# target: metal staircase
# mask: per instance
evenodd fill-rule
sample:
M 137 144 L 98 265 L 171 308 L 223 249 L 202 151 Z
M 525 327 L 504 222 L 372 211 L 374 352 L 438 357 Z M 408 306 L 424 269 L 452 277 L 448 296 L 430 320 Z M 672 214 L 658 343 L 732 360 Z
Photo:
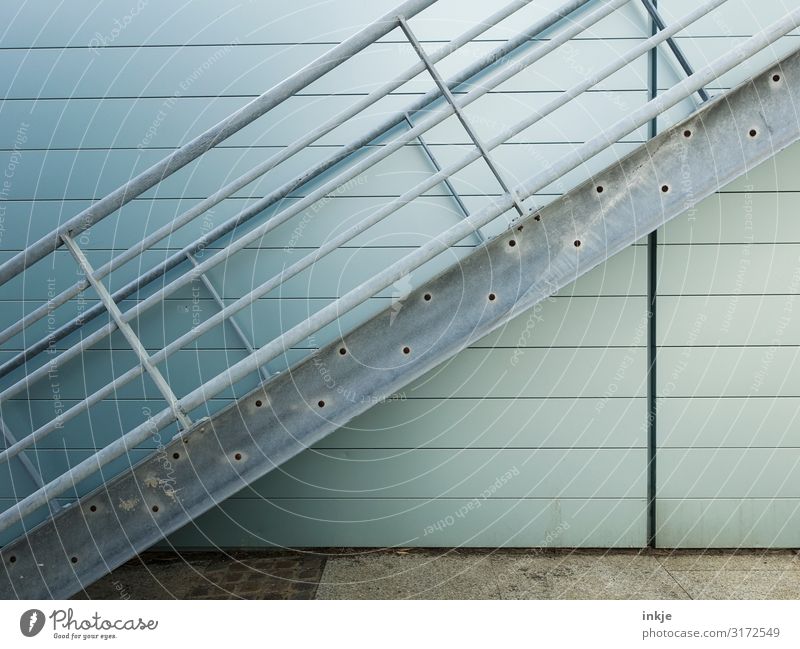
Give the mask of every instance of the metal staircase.
M 515 0 L 433 53 L 421 46 L 411 20 L 436 0 L 409 0 L 71 219 L 0 266 L 0 285 L 23 281 L 26 270 L 66 248 L 82 277 L 0 333 L 4 345 L 86 292 L 98 301 L 73 319 L 29 343 L 0 366 L 0 405 L 23 397 L 54 368 L 80 358 L 118 331 L 139 360 L 132 368 L 117 371 L 110 382 L 36 429 L 21 434 L 2 424 L 6 444 L 0 463 L 19 462 L 37 486 L 0 514 L 0 531 L 14 530 L 16 538 L 0 550 L 0 596 L 7 598 L 67 597 L 224 500 L 432 368 L 800 138 L 800 53 L 794 53 L 735 89 L 709 100 L 706 86 L 799 26 L 800 8 L 703 67 L 693 70 L 673 36 L 727 1 L 711 0 L 668 25 L 649 0 L 642 3 L 660 29 L 493 139 L 482 141 L 464 108 L 633 0 L 572 0 L 449 79 L 441 75 L 436 64 L 530 2 Z M 220 189 L 99 267 L 94 267 L 79 244 L 82 233 L 393 30 L 403 33 L 420 59 L 415 65 Z M 444 183 L 464 217 L 437 236 L 256 349 L 234 318 L 236 314 L 428 191 Z M 355 224 L 336 231 L 320 247 L 226 304 L 206 274 L 415 140 L 427 151 L 435 173 Z M 493 158 L 493 150 L 664 42 L 685 75 L 682 80 L 560 158 L 530 169 L 525 182 L 515 185 Z M 382 123 L 152 267 L 121 288 L 110 290 L 103 280 L 203 214 L 420 74 L 428 75 L 435 87 Z M 161 411 L 143 415 L 141 423 L 51 481 L 43 481 L 32 458 L 37 444 L 72 418 L 100 405 L 129 382 L 146 377 L 166 404 Z M 696 112 L 550 204 L 535 207 L 533 195 L 695 93 L 701 103 Z M 161 365 L 172 355 L 218 327 L 230 326 L 247 350 L 246 356 L 186 394 L 176 393 Z M 216 314 L 183 332 L 156 352 L 147 351 L 136 330 L 146 313 L 195 280 L 203 282 L 220 306 Z M 413 272 L 417 286 L 392 305 L 294 363 L 288 371 L 270 374 L 266 365 Z M 477 160 L 484 160 L 503 192 L 481 210 L 470 213 L 448 179 Z M 474 145 L 460 161 L 442 165 L 425 145 L 424 133 L 454 115 Z M 110 464 L 177 422 L 177 435 L 138 464 L 116 469 Z M 425 265 L 464 240 L 477 235 L 480 246 L 438 275 Z M 249 380 L 261 384 L 219 412 L 203 411 L 213 397 Z M 509 226 L 488 241 L 481 229 L 505 218 Z M 301 187 L 312 187 L 303 198 L 285 206 L 281 201 Z M 223 242 L 214 254 L 201 254 L 214 242 Z M 57 353 L 50 353 L 62 339 L 72 343 Z M 101 487 L 83 488 L 99 477 Z

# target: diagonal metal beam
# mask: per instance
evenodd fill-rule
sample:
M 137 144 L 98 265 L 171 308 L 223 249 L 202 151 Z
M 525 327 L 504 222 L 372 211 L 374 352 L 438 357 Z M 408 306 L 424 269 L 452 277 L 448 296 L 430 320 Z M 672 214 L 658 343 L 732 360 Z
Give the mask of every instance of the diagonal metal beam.
M 673 37 L 667 38 L 667 44 L 687 77 L 694 74 L 694 70 L 682 50 Z M 651 0 L 640 0 L 655 24 L 658 30 L 662 31 L 666 28 L 666 24 L 656 6 Z M 700 88 L 697 92 L 703 102 L 707 101 L 711 98 L 705 88 Z
M 393 306 L 209 419 L 197 423 L 187 434 L 0 551 L 0 598 L 67 597 L 215 506 L 407 384 L 636 241 L 728 183 L 800 139 L 800 122 L 795 108 L 800 104 L 800 53 L 796 52 L 754 79 L 708 103 L 690 117 L 641 146 L 582 185 L 523 220 L 423 286 Z

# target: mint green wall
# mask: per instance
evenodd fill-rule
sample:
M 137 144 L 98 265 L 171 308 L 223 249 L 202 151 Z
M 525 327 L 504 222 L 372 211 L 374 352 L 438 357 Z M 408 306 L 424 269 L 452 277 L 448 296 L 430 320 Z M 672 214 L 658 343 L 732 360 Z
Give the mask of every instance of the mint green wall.
M 493 334 L 172 537 L 176 545 L 473 545 L 640 547 L 646 542 L 646 248 L 641 241 L 532 311 Z M 114 27 L 137 5 L 124 0 L 33 3 L 9 0 L 14 23 L 0 38 L 0 116 L 2 157 L 18 161 L 5 208 L 0 260 L 7 257 L 354 31 L 358 25 L 394 6 L 396 0 L 295 3 L 290 14 L 270 1 L 229 6 L 198 0 L 183 8 L 147 1 L 115 36 Z M 753 183 L 771 193 L 753 193 L 760 237 L 731 326 L 723 338 L 713 334 L 727 310 L 742 244 L 738 223 L 742 194 L 730 189 L 703 204 L 692 222 L 683 217 L 660 233 L 659 266 L 659 540 L 664 545 L 722 544 L 797 545 L 797 526 L 748 524 L 793 515 L 796 481 L 792 481 L 794 392 L 773 373 L 760 394 L 771 399 L 748 399 L 746 372 L 756 368 L 776 313 L 780 314 L 796 259 L 792 219 L 776 216 L 793 210 L 792 151 L 757 173 Z M 415 60 L 397 33 L 251 126 L 93 230 L 82 244 L 97 265 L 159 227 L 214 188 L 238 175 Z M 438 188 L 239 315 L 239 323 L 257 345 L 264 342 L 460 218 L 444 188 Z M 431 166 L 417 146 L 408 146 L 307 218 L 287 223 L 210 275 L 227 303 L 429 173 Z M 467 112 L 484 138 L 493 136 L 650 31 L 642 10 L 634 1 L 621 12 L 473 105 Z M 497 150 L 495 157 L 510 178 L 522 179 L 647 99 L 647 61 L 641 59 L 571 105 Z M 163 406 L 149 382 L 134 383 L 88 416 L 76 419 L 41 445 L 38 456 L 45 477 L 53 476 Z M 145 259 L 153 264 L 315 161 L 432 85 L 422 75 L 377 106 L 157 246 Z M 30 398 L 4 405 L 3 417 L 19 436 L 53 416 L 54 384 L 64 408 L 135 361 L 122 338 L 115 336 L 88 355 L 87 365 L 66 366 L 57 380 L 37 385 Z M 246 352 L 228 328 L 212 332 L 164 365 L 177 392 L 185 393 Z M 58 254 L 54 266 L 37 265 L 23 280 L 0 288 L 2 328 L 75 279 L 68 254 Z M 147 348 L 156 349 L 217 308 L 204 289 L 186 289 L 136 324 Z M 755 18 L 731 7 L 720 22 L 704 19 L 681 43 L 697 65 L 779 14 L 778 0 Z M 489 10 L 478 0 L 443 0 L 411 24 L 429 44 L 451 38 Z M 559 2 L 536 2 L 441 66 L 445 74 L 464 65 Z M 472 211 L 500 190 L 482 163 L 468 167 L 453 181 Z M 544 203 L 628 151 L 647 136 L 644 129 L 547 189 L 538 198 Z M 425 136 L 442 164 L 457 159 L 468 147 L 466 134 L 452 119 Z M 5 506 L 33 486 L 17 463 L 0 475 L 0 498 Z M 395 286 L 344 319 L 343 328 L 389 304 L 411 286 Z M 278 371 L 337 333 L 330 327 L 269 366 Z M 687 343 L 693 360 L 674 392 L 664 388 Z M 411 280 L 413 284 L 471 251 L 470 239 Z M 135 262 L 111 276 L 108 286 L 115 288 L 141 270 Z M 689 0 L 661 0 L 666 13 L 684 14 L 693 5 Z M 212 412 L 254 384 L 255 378 L 210 403 Z M 708 314 L 701 336 L 687 338 L 699 311 Z M 791 356 L 780 353 L 773 363 L 791 379 Z M 21 335 L 0 350 L 2 360 L 23 346 Z M 669 81 L 674 69 L 665 57 L 658 78 Z M 74 303 L 54 316 L 59 323 L 81 308 Z M 692 109 L 687 103 L 672 112 L 674 119 Z M 783 345 L 798 344 L 787 330 Z M 790 47 L 782 41 L 771 57 Z

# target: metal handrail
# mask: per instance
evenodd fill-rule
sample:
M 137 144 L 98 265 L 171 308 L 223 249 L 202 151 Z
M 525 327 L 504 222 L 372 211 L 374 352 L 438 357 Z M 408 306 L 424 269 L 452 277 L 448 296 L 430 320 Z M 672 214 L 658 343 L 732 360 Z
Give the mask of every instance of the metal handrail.
M 166 408 L 60 476 L 39 488 L 0 515 L 0 530 L 6 529 L 116 458 L 150 438 L 155 432 L 175 421 L 178 412 L 189 412 L 248 376 L 273 359 L 472 234 L 515 206 L 516 200 L 524 200 L 701 89 L 710 82 L 760 51 L 800 24 L 800 9 L 796 9 L 760 32 L 693 73 L 672 88 L 626 115 L 608 128 L 524 182 L 515 186 L 481 210 L 466 216 L 434 238 L 329 304 L 177 400 L 176 407 Z M 431 187 L 452 175 L 464 160 L 477 159 L 485 153 L 477 146 L 469 155 L 454 165 L 449 165 L 429 178 L 277 275 L 154 354 L 149 361 L 157 363 L 191 340 L 197 331 L 208 331 L 254 300 L 261 291 L 268 291 L 349 240 L 419 195 L 419 187 Z M 713 0 L 646 40 L 590 78 L 566 91 L 541 110 L 485 144 L 487 151 L 508 140 L 523 123 L 526 128 L 566 103 L 698 18 L 726 1 Z M 315 201 L 342 184 L 365 169 L 364 163 L 382 160 L 381 153 L 389 149 L 396 150 L 435 124 L 441 114 L 453 114 L 453 105 L 441 108 L 364 160 L 356 164 L 301 201 Z M 301 211 L 292 206 L 193 268 L 193 273 L 204 272 L 257 238 Z M 586 23 L 578 20 L 535 48 L 537 52 L 551 51 L 574 36 L 573 29 Z M 155 296 L 151 296 L 119 317 L 134 317 L 167 295 L 166 289 L 192 281 L 185 276 L 175 280 Z M 625 4 L 622 0 L 613 0 L 604 4 L 582 20 L 605 15 Z M 44 435 L 35 439 L 25 438 L 0 455 L 0 459 L 10 460 L 12 447 L 20 451 Z M 519 62 L 494 74 L 490 79 L 509 78 L 521 69 Z M 142 363 L 116 379 L 140 374 L 146 369 Z M 482 88 L 476 88 L 457 100 L 459 107 L 468 104 L 467 99 Z M 100 402 L 99 392 L 86 398 L 85 404 Z M 114 328 L 108 325 L 99 331 L 106 335 Z
M 273 216 L 265 223 L 239 238 L 197 266 L 193 272 L 207 272 L 227 259 L 232 254 L 253 243 L 346 183 L 392 154 L 454 113 L 453 107 L 449 104 L 429 113 L 412 128 L 391 140 L 362 160 L 354 164 L 288 208 Z M 506 67 L 498 70 L 474 88 L 458 99 L 459 107 L 465 107 L 517 74 L 631 0 L 609 0 L 583 18 L 575 21 L 548 40 L 540 43 L 532 52 Z M 123 314 L 125 322 L 133 320 L 167 296 L 193 281 L 193 273 L 188 273 L 177 278 Z M 261 213 L 286 195 L 284 187 L 250 205 L 217 229 L 231 229 Z M 115 331 L 117 325 L 112 321 L 58 356 L 62 362 L 73 358 Z M 27 377 L 0 394 L 0 402 L 27 387 L 30 381 Z M 202 247 L 195 242 L 174 255 L 182 260 Z M 82 313 L 78 322 L 80 327 L 92 317 L 92 311 L 103 312 L 104 308 L 100 304 L 98 309 L 89 309 Z M 554 12 L 536 23 L 543 29 L 563 12 Z M 50 346 L 55 334 L 51 334 L 38 343 L 42 351 Z M 206 236 L 217 236 L 216 230 Z M 17 363 L 16 358 L 7 363 Z M 42 377 L 39 373 L 34 380 Z M 52 364 L 57 359 L 49 359 Z

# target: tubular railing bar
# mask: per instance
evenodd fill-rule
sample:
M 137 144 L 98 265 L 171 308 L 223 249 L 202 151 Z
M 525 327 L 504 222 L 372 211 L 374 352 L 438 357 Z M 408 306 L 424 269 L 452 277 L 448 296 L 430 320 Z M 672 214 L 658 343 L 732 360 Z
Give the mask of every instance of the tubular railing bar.
M 162 353 L 169 354 L 173 352 L 176 344 L 186 344 L 218 324 L 229 314 L 248 304 L 241 302 L 247 298 L 257 299 L 267 289 L 271 290 L 287 279 L 328 253 L 435 186 L 444 179 L 480 158 L 480 154 L 476 149 L 470 154 L 436 174 L 423 181 L 386 205 L 371 217 L 356 224 L 332 240 L 327 241 L 321 248 L 283 271 L 280 276 L 274 277 L 227 307 L 225 311 L 217 314 L 192 331 L 177 339 L 154 357 L 159 363 L 163 360 Z M 728 0 L 711 0 L 673 24 L 667 30 L 653 35 L 595 74 L 569 90 L 492 140 L 488 147 L 493 148 L 540 120 L 645 53 L 664 40 L 667 36 L 684 28 Z M 1 402 L 45 375 L 49 367 L 45 366 L 36 370 L 28 377 L 0 393 Z M 86 338 L 86 343 L 89 347 L 99 340 L 103 331 L 99 330 Z M 44 427 L 30 435 L 31 440 L 37 435 L 43 436 L 51 432 Z M 72 416 L 71 411 L 78 408 L 79 404 L 61 415 L 62 419 Z M 127 382 L 136 376 L 121 375 L 118 380 Z M 0 463 L 7 458 L 0 452 Z
M 387 157 L 415 138 L 443 121 L 453 113 L 452 107 L 448 103 L 436 112 L 428 114 L 425 120 L 375 151 L 362 161 L 343 171 L 336 177 L 294 204 L 243 236 L 200 264 L 202 273 L 226 260 L 229 256 L 255 241 L 353 178 Z M 460 106 L 466 106 L 486 94 L 493 88 L 507 80 L 631 0 L 610 0 L 582 18 L 572 23 L 562 32 L 547 41 L 539 43 L 539 48 L 508 67 L 497 71 L 486 81 L 457 100 Z M 284 197 L 283 188 L 253 203 L 227 222 L 206 234 L 206 240 L 215 240 Z M 126 320 L 133 318 L 192 280 L 189 274 L 175 279 L 125 313 Z M 81 316 L 35 344 L 36 353 L 46 349 L 62 330 L 68 329 L 65 336 L 102 312 L 102 308 L 92 307 L 84 312 Z M 0 367 L 0 376 L 26 362 L 29 351 L 25 350 Z M 142 285 L 140 277 L 114 293 L 115 301 L 134 292 Z M 111 322 L 94 332 L 87 340 L 98 341 L 115 330 L 115 323 Z M 194 253 L 204 248 L 203 242 L 194 242 L 173 255 L 185 262 L 186 252 Z M 144 274 L 148 281 L 163 274 L 157 269 Z M 60 355 L 70 358 L 81 351 L 73 352 L 74 347 Z M 77 346 L 86 346 L 82 340 Z M 0 393 L 0 402 L 4 397 Z
M 199 273 L 199 278 L 206 288 L 207 291 L 211 294 L 214 301 L 222 311 L 225 307 L 224 302 L 208 276 L 204 273 Z M 249 354 L 254 353 L 255 349 L 251 344 L 243 331 L 233 316 L 226 319 Z M 265 366 L 259 367 L 259 373 L 265 381 L 269 379 L 270 375 Z M 193 255 L 187 253 L 187 257 L 194 267 L 198 267 L 198 262 Z
M 94 277 L 99 279 L 131 260 L 158 242 L 234 193 L 339 126 L 425 70 L 423 63 L 418 62 L 399 75 L 396 79 L 373 91 L 368 95 L 276 154 L 205 199 L 135 245 L 97 269 Z M 533 0 L 516 0 L 475 26 L 432 54 L 433 61 L 442 60 L 490 28 L 530 3 Z M 35 311 L 21 321 L 0 333 L 0 344 L 4 342 L 30 324 L 47 315 L 48 311 L 45 307 L 42 312 Z M 75 296 L 90 285 L 83 280 L 60 294 L 61 303 Z M 571 4 L 584 4 L 587 0 Z M 61 297 L 68 293 L 68 297 Z
M 647 52 L 669 35 L 677 32 L 727 1 L 728 0 L 712 0 L 670 26 L 669 30 L 655 34 L 630 50 L 621 58 L 607 66 L 588 80 L 564 93 L 539 112 L 537 117 L 521 121 L 515 128 L 524 128 L 544 117 L 579 94 Z M 240 298 L 226 308 L 224 312 L 217 313 L 192 331 L 179 338 L 155 355 L 154 359 L 161 360 L 195 338 L 201 335 L 224 320 L 230 313 L 234 313 L 245 306 L 265 291 L 275 287 L 285 280 L 285 275 L 290 272 L 296 273 L 310 265 L 313 261 L 336 249 L 346 237 L 352 238 L 363 231 L 363 222 L 353 226 L 334 240 L 329 241 L 316 252 L 295 264 L 280 275 L 266 282 L 246 296 Z M 34 432 L 16 446 L 0 454 L 0 462 L 6 461 L 16 453 L 50 433 L 55 428 L 51 423 Z M 409 190 L 407 194 L 396 199 L 370 219 L 372 225 L 412 199 L 406 197 L 415 190 Z M 416 187 L 420 194 L 439 183 L 441 179 L 433 176 Z M 132 379 L 130 376 L 122 375 L 113 381 L 105 392 L 110 393 L 119 386 Z M 494 216 L 478 225 L 476 229 L 482 227 L 501 214 L 509 207 L 514 207 L 512 203 L 496 212 Z M 82 405 L 78 404 L 60 416 L 62 421 L 78 414 L 72 412 Z M 87 398 L 95 403 L 106 396 L 98 392 Z M 499 135 L 493 142 L 498 144 L 508 138 Z M 468 231 L 465 235 L 454 242 L 457 242 L 473 233 Z M 481 155 L 476 151 L 472 160 L 477 160 Z M 474 220 L 474 217 L 468 217 L 459 223 Z M 464 167 L 471 161 L 464 159 Z M 332 321 L 330 320 L 323 323 L 320 328 Z M 502 197 L 494 202 L 497 206 Z M 531 195 L 540 189 L 532 190 Z M 543 187 L 553 180 L 548 180 Z M 454 230 L 450 228 L 445 234 Z M 356 303 L 350 309 L 360 304 Z M 278 351 L 276 356 L 283 352 Z
M 322 127 L 312 132 L 313 139 L 306 138 L 288 147 L 295 150 L 285 156 L 282 151 L 250 172 L 245 174 L 147 237 L 139 244 L 107 263 L 97 271 L 102 276 L 139 255 L 143 251 L 225 199 L 301 149 L 339 125 L 338 120 L 348 113 L 348 119 L 382 97 L 379 89 L 365 97 L 360 107 L 341 113 Z M 483 71 L 591 0 L 572 0 L 557 11 L 550 14 L 480 59 L 463 71 L 448 80 L 448 84 L 454 88 Z M 144 275 L 112 294 L 116 302 L 120 302 L 144 286 L 185 261 L 185 250 L 194 253 L 231 231 L 265 209 L 256 212 L 243 214 L 224 223 L 190 246 L 172 256 Z M 289 195 L 294 190 L 323 173 L 372 141 L 383 136 L 403 120 L 402 114 L 398 114 L 372 130 L 367 135 L 345 147 L 309 171 L 272 194 L 273 199 L 266 208 Z M 53 340 L 59 341 L 82 326 L 76 318 L 1 366 L 0 378 L 45 349 Z M 4 342 L 30 324 L 47 315 L 49 305 L 44 305 L 0 333 L 0 343 Z M 441 96 L 437 88 L 426 94 L 406 110 L 417 113 Z M 79 282 L 52 301 L 56 307 L 84 290 L 89 285 Z M 82 314 L 83 324 L 97 316 L 104 310 L 91 308 Z M 415 75 L 425 70 L 424 64 L 420 61 L 408 71 L 416 70 Z M 502 15 L 502 11 L 489 18 L 486 22 Z M 375 94 L 374 100 L 366 101 Z
M 461 197 L 453 185 L 449 177 L 442 180 L 451 197 L 456 203 L 461 212 L 464 217 L 469 216 L 469 212 Z M 441 172 L 442 168 L 423 136 L 419 135 L 417 139 L 426 156 L 437 173 Z M 476 231 L 476 235 L 478 239 L 479 243 L 485 243 L 485 238 L 480 231 Z M 409 115 L 406 113 L 405 118 L 410 128 L 415 127 Z
M 692 67 L 682 50 L 675 40 L 670 37 L 666 41 L 673 54 L 686 75 L 691 76 L 694 72 Z M 666 24 L 657 8 L 652 2 L 652 0 L 641 0 L 644 7 L 651 17 L 657 28 L 662 31 L 666 28 Z M 705 88 L 701 87 L 696 93 L 700 96 L 702 103 L 707 101 L 711 98 Z
M 397 27 L 397 13 L 413 16 L 435 3 L 437 0 L 408 0 L 305 66 L 217 124 L 180 147 L 158 163 L 152 166 L 60 226 L 52 233 L 44 236 L 0 266 L 0 286 L 4 283 L 61 246 L 60 234 L 74 236 L 84 231 L 246 126 L 259 117 L 323 76 Z
M 398 18 L 401 29 L 424 65 L 445 99 L 452 109 L 458 120 L 473 143 L 475 147 L 479 150 L 484 161 L 498 182 L 503 192 L 511 194 L 514 198 L 514 206 L 521 217 L 527 212 L 505 179 L 501 171 L 486 148 L 482 140 L 461 108 L 450 90 L 403 16 L 401 14 Z
M 166 380 L 156 366 L 130 325 L 124 320 L 117 304 L 114 302 L 104 284 L 92 277 L 93 269 L 83 252 L 70 235 L 61 234 L 63 241 L 85 275 L 90 278 L 90 283 L 119 329 L 136 355 L 140 364 L 150 377 L 163 397 L 169 405 L 182 428 L 187 429 L 191 427 L 192 421 L 179 405 L 179 401 Z
M 33 481 L 37 488 L 44 487 L 44 482 L 41 474 L 30 460 L 25 453 L 21 453 L 18 457 L 23 468 Z M 11 446 L 18 441 L 2 417 L 0 415 L 0 432 L 5 440 L 7 446 Z M 57 501 L 51 500 L 49 504 L 52 511 L 56 512 L 62 508 Z

